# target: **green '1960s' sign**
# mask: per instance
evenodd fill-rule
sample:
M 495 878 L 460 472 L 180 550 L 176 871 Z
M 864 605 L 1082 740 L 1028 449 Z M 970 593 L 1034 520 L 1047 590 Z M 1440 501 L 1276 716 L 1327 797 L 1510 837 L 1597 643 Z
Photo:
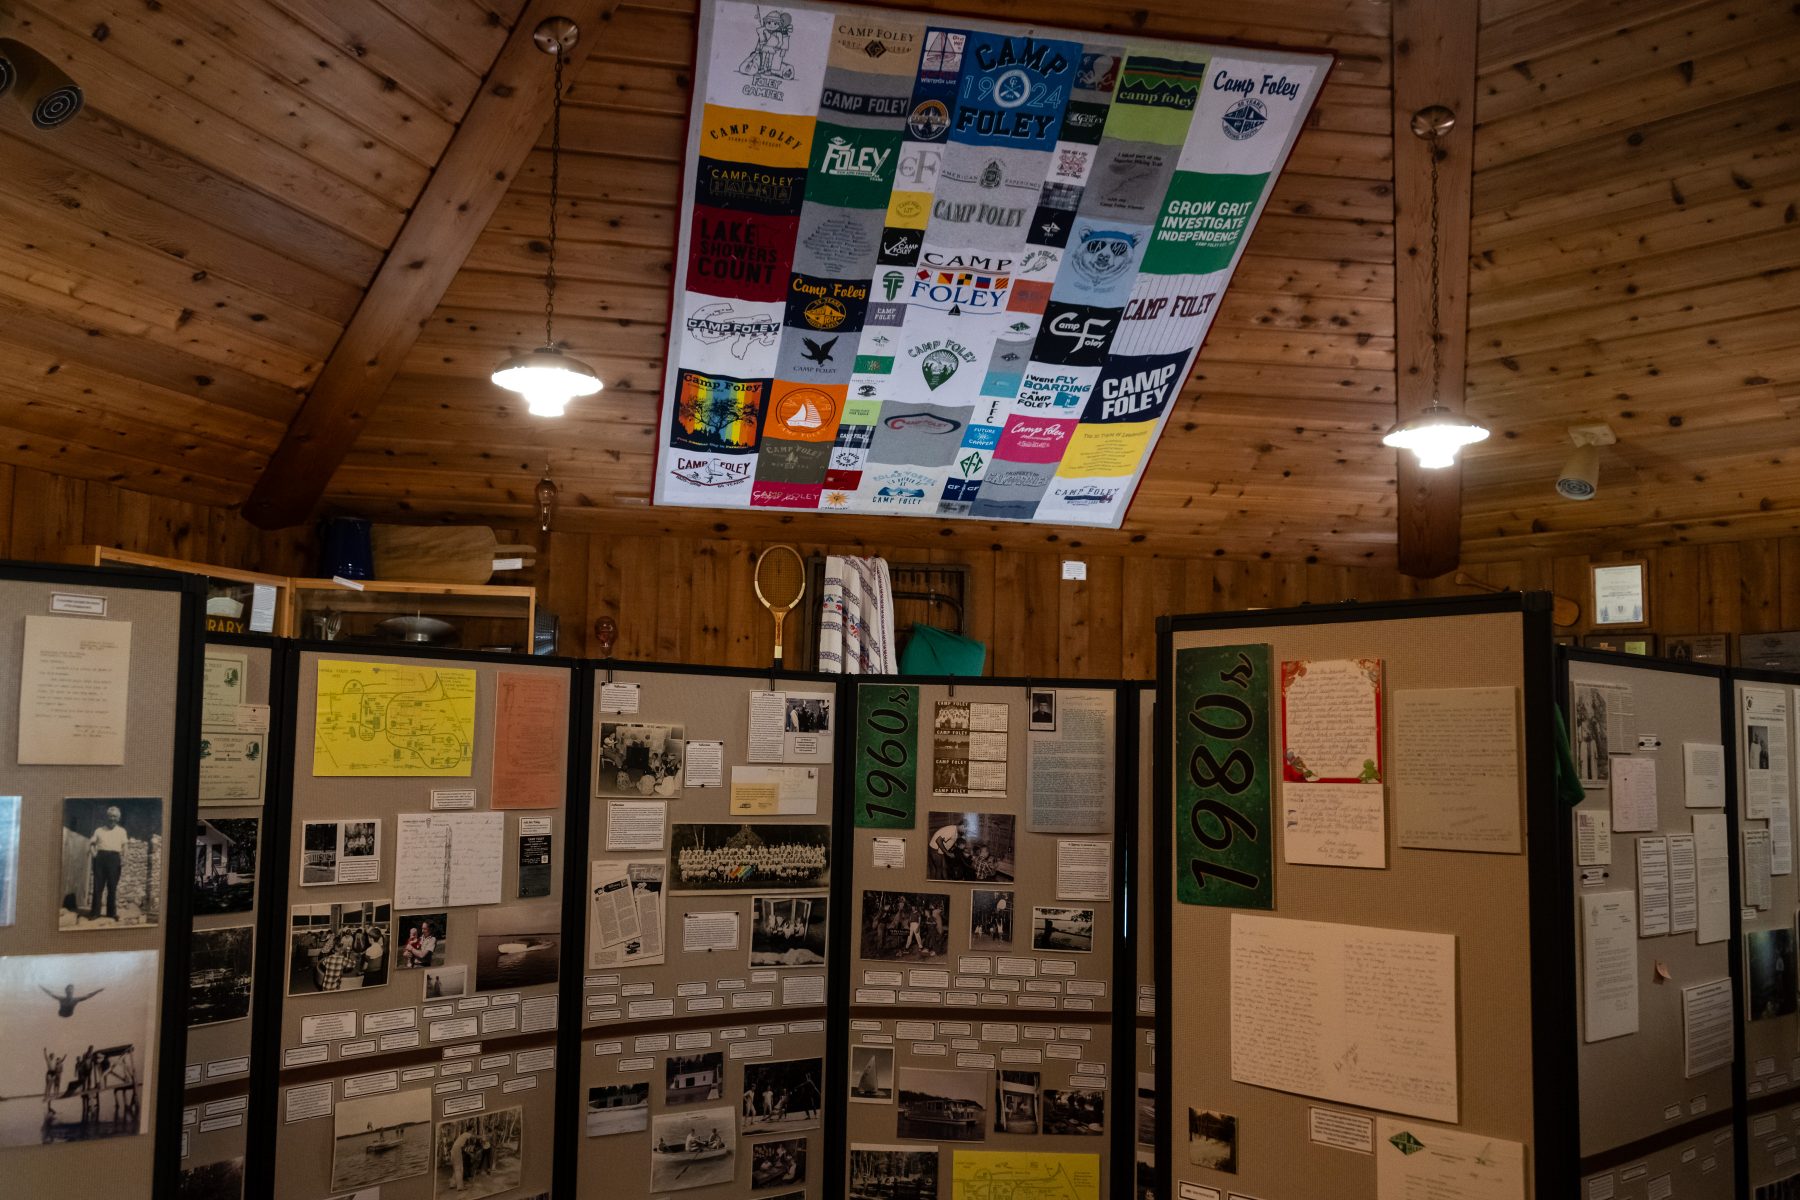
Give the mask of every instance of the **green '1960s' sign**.
M 1183 648 L 1175 652 L 1174 720 L 1176 725 L 1173 770 L 1177 900 L 1192 905 L 1271 909 L 1273 848 L 1269 719 L 1270 646 L 1264 645 Z
M 918 691 L 915 687 L 894 685 L 863 685 L 858 687 L 854 759 L 855 781 L 855 825 L 860 828 L 911 829 L 916 825 L 916 787 L 918 744 Z

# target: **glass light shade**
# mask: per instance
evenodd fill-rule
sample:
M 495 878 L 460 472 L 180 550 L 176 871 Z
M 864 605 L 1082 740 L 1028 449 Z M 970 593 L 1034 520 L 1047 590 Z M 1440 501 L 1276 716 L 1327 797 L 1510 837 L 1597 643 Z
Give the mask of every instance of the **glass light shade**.
M 1463 447 L 1486 439 L 1491 431 L 1478 423 L 1439 404 L 1435 404 L 1414 418 L 1396 423 L 1382 439 L 1383 445 L 1413 451 L 1421 468 L 1442 469 L 1454 464 L 1458 451 Z
M 604 384 L 588 365 L 549 346 L 507 359 L 491 375 L 492 383 L 525 397 L 529 413 L 534 415 L 553 417 L 562 416 L 570 399 L 599 392 Z

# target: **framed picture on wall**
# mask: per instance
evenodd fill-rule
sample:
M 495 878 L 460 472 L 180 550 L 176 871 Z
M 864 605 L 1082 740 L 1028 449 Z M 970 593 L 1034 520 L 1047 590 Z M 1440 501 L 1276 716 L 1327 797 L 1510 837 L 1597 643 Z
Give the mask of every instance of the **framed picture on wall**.
M 1645 656 L 1655 656 L 1657 652 L 1657 640 L 1654 634 L 1623 633 L 1619 634 L 1589 634 L 1583 640 L 1583 647 L 1590 649 Z
M 1662 657 L 1673 660 L 1718 665 L 1730 665 L 1730 636 L 1725 634 L 1676 634 L 1663 636 Z
M 1593 624 L 1610 628 L 1647 627 L 1650 622 L 1650 615 L 1646 564 L 1640 560 L 1626 562 L 1597 564 L 1591 568 L 1592 578 Z
M 1800 631 L 1738 634 L 1738 665 L 1763 669 L 1786 670 L 1800 669 Z

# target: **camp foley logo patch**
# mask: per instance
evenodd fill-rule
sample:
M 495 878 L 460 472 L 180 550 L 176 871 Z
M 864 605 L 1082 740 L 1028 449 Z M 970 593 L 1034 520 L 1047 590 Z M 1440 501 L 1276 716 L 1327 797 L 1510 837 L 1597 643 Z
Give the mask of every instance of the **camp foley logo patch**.
M 794 32 L 793 14 L 785 10 L 771 9 L 762 14 L 756 30 L 754 46 L 738 65 L 736 71 L 748 81 L 741 87 L 744 95 L 778 102 L 784 99 L 784 85 L 795 79 L 795 67 L 788 61 Z
M 1256 98 L 1245 97 L 1230 107 L 1221 118 L 1222 129 L 1227 137 L 1235 141 L 1249 140 L 1262 130 L 1268 119 L 1266 106 Z

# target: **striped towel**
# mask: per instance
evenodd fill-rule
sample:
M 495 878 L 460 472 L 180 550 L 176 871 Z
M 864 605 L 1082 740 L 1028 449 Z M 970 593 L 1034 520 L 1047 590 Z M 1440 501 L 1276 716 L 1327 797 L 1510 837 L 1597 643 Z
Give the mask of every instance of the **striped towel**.
M 894 674 L 898 671 L 891 581 L 887 563 L 880 557 L 833 556 L 827 557 L 821 605 L 818 670 L 825 673 L 862 674 Z

